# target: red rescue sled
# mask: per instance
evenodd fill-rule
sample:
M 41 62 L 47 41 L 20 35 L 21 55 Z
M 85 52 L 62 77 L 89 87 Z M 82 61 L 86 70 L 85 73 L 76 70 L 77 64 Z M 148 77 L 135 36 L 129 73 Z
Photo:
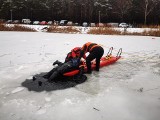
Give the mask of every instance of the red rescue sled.
M 100 67 L 108 66 L 109 65 L 114 63 L 121 58 L 122 48 L 120 48 L 117 54 L 117 56 L 112 56 L 112 53 L 113 47 L 111 47 L 107 55 L 107 56 L 102 57 L 100 63 Z M 75 70 L 62 74 L 65 76 L 69 76 L 67 77 L 72 76 L 73 76 L 79 73 L 79 70 Z M 96 62 L 94 61 L 93 61 L 91 66 L 92 70 L 94 70 L 96 66 Z M 87 71 L 87 68 L 85 63 L 84 66 L 84 70 Z

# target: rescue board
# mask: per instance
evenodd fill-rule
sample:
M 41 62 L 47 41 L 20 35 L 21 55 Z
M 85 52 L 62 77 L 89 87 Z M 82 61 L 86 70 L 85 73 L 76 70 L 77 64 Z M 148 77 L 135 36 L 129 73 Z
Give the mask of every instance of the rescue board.
M 100 68 L 106 66 L 110 65 L 114 63 L 120 59 L 121 58 L 122 48 L 120 48 L 117 54 L 117 56 L 112 56 L 112 53 L 113 47 L 111 47 L 107 55 L 107 56 L 102 57 L 100 61 Z M 79 70 L 75 70 L 62 74 L 65 76 L 69 76 L 67 77 L 72 76 L 73 76 L 79 73 Z M 94 61 L 90 62 L 93 64 L 91 64 L 91 68 L 93 71 L 96 67 L 96 62 Z M 85 63 L 84 66 L 84 71 L 87 71 L 87 67 Z

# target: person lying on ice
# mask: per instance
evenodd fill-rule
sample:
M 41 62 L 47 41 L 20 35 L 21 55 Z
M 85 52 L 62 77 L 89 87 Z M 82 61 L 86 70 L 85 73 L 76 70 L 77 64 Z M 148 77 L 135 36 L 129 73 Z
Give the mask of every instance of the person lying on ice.
M 79 66 L 81 65 L 81 62 L 79 58 L 81 49 L 80 47 L 77 47 L 73 49 L 72 48 L 71 52 L 68 53 L 64 63 L 61 62 L 57 60 L 52 64 L 54 65 L 58 64 L 58 66 L 54 68 L 45 75 L 43 77 L 47 79 L 48 79 L 49 82 L 56 81 L 56 78 L 59 76 L 63 76 L 64 73 L 77 69 L 81 70 L 80 71 L 79 73 L 80 77 L 83 73 L 83 66 Z
M 99 71 L 100 65 L 100 60 L 104 53 L 104 49 L 99 45 L 95 43 L 87 42 L 89 43 L 85 43 L 82 48 L 80 54 L 80 58 L 86 54 L 88 51 L 89 53 L 89 54 L 86 58 L 87 72 L 89 74 L 91 74 L 92 71 L 91 66 L 91 61 L 94 59 L 96 59 L 96 66 L 95 70 L 98 71 Z

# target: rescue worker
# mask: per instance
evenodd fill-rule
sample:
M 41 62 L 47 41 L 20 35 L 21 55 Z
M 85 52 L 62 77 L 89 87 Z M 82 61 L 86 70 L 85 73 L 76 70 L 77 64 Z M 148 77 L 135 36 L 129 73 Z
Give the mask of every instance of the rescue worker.
M 54 65 L 58 64 L 58 66 L 54 68 L 49 72 L 45 75 L 43 77 L 48 79 L 49 82 L 54 81 L 55 78 L 59 75 L 63 75 L 63 73 L 68 72 L 73 70 L 78 69 L 80 70 L 80 74 L 84 73 L 81 71 L 83 71 L 83 67 L 79 67 L 81 63 L 80 61 L 80 57 L 79 59 L 80 55 L 81 47 L 75 47 L 75 48 L 71 50 L 72 51 L 68 53 L 66 59 L 65 57 L 65 62 L 63 63 L 57 60 L 52 64 Z M 82 57 L 86 58 L 85 55 Z
M 73 58 L 78 57 L 80 57 L 81 47 L 76 47 L 72 49 L 71 52 L 68 53 L 65 59 L 65 62 L 67 62 Z M 83 58 L 86 59 L 86 57 L 87 56 L 83 55 Z
M 71 60 L 72 59 L 77 57 L 78 59 L 80 57 L 81 47 L 76 47 L 72 49 L 67 55 L 65 59 L 65 62 L 67 62 Z M 55 64 L 60 65 L 61 63 L 63 63 L 57 60 L 53 63 L 53 65 L 57 65 Z M 83 55 L 83 58 L 86 59 L 86 55 Z
M 100 60 L 104 53 L 104 49 L 99 45 L 95 43 L 88 42 L 84 44 L 81 50 L 80 54 L 80 58 L 83 56 L 88 52 L 89 52 L 89 54 L 86 58 L 87 72 L 89 74 L 91 74 L 92 71 L 91 66 L 91 61 L 94 59 L 96 59 L 96 66 L 95 70 L 98 71 L 99 71 L 100 65 Z

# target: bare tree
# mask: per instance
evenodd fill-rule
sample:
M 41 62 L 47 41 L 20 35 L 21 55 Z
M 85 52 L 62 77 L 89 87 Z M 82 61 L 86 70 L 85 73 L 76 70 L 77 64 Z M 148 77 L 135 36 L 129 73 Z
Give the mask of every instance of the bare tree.
M 65 19 L 70 20 L 74 22 L 80 22 L 80 23 L 84 21 L 91 22 L 98 22 L 100 17 L 102 23 L 103 22 L 120 22 L 124 21 L 129 22 L 142 23 L 146 24 L 147 23 L 154 23 L 158 24 L 160 20 L 160 0 L 0 0 L 0 19 L 12 19 L 10 18 L 16 19 L 29 18 L 32 20 L 47 20 L 45 21 L 54 20 L 58 20 Z
M 141 6 L 141 7 L 144 13 L 144 24 L 148 23 L 147 22 L 147 17 L 153 10 L 158 4 L 160 1 L 160 0 L 141 0 L 141 4 L 140 2 Z
M 121 21 L 124 21 L 125 15 L 127 15 L 132 7 L 132 0 L 115 0 L 115 2 L 113 6 L 114 10 L 113 10 L 115 14 L 116 14 L 120 17 Z

